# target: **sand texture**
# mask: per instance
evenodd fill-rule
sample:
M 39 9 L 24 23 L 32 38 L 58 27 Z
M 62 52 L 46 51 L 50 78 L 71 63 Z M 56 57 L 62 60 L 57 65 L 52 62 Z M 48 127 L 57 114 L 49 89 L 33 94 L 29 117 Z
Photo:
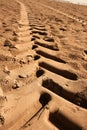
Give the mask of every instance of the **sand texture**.
M 69 3 L 59 2 L 48 0 L 0 0 L 0 130 L 87 130 L 87 6 L 77 5 Z

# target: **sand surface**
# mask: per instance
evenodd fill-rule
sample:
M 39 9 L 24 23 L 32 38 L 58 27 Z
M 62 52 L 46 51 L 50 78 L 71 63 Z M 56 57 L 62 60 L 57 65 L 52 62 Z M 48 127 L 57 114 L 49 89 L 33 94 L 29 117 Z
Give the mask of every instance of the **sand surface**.
M 0 0 L 0 130 L 63 130 L 87 130 L 87 6 L 77 5 L 69 3 L 58 2 L 49 0 L 5 0 Z

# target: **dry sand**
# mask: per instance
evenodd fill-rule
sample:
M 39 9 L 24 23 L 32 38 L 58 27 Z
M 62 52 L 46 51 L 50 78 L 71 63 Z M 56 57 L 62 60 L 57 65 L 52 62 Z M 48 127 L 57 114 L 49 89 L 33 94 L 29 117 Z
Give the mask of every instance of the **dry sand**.
M 8 0 L 0 0 L 0 130 L 63 130 L 87 130 L 87 6 L 77 5 L 69 3 L 58 2 L 54 1 L 46 0 L 19 0 L 21 1 L 15 0 L 16 1 Z

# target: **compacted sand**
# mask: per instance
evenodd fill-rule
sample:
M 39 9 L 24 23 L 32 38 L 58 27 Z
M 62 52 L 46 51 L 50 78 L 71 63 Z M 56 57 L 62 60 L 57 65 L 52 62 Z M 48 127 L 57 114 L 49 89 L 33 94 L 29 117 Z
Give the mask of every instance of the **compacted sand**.
M 75 5 L 70 3 L 66 3 L 47 0 L 12 0 L 0 0 L 0 130 L 63 130 L 87 130 L 87 6 Z

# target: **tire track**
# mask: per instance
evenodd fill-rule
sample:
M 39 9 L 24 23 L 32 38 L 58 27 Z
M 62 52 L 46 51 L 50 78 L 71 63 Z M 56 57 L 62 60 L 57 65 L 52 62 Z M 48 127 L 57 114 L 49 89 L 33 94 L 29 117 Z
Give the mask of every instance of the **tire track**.
M 36 53 L 41 56 L 42 59 L 42 61 L 45 61 L 46 62 L 46 59 L 45 58 L 52 59 L 53 60 L 54 58 L 50 58 L 51 56 L 49 55 L 48 51 L 47 54 L 44 55 L 43 50 L 42 53 L 39 54 L 37 50 L 38 50 L 38 48 L 41 48 L 41 47 L 38 46 L 43 44 L 43 47 L 42 48 L 44 48 L 46 45 L 45 46 L 46 42 L 45 41 L 44 42 L 40 40 L 38 40 L 39 41 L 38 43 L 40 43 L 40 44 L 37 44 L 37 46 L 35 45 L 38 38 L 39 37 L 39 39 L 42 37 L 40 36 L 40 31 L 42 31 L 43 29 L 41 30 L 41 28 L 39 29 L 39 32 L 37 26 L 40 26 L 37 24 L 33 27 L 34 30 L 34 27 L 35 27 L 35 29 L 37 29 L 35 32 L 34 31 L 32 31 L 33 32 L 33 35 L 36 34 L 36 33 L 39 34 L 39 36 L 38 37 L 35 37 L 35 39 L 33 39 L 33 42 L 35 40 L 34 45 L 33 45 L 32 49 L 35 49 Z M 74 128 L 74 129 L 77 129 L 78 128 L 78 129 L 81 129 L 80 124 L 79 125 L 77 125 L 78 123 L 76 123 L 76 125 L 74 125 L 73 123 L 70 123 L 70 126 L 68 126 L 65 124 L 65 128 L 71 128 L 72 127 L 72 129 Z M 51 68 L 50 64 L 51 62 L 48 62 L 48 65 L 49 67 L 47 67 L 45 68 L 45 71 L 48 71 L 50 67 Z M 42 63 L 40 63 L 40 58 L 38 59 L 37 60 L 39 61 L 39 66 L 43 67 L 44 66 L 43 62 Z M 51 117 L 49 117 L 49 120 L 53 122 L 55 122 L 55 121 L 53 121 L 55 117 L 54 118 L 53 117 L 51 118 Z M 69 96 L 71 93 L 70 91 L 69 94 L 66 94 L 68 91 L 67 92 L 65 91 L 65 95 Z M 47 45 L 52 45 L 52 43 L 48 42 L 48 44 Z M 43 32 L 43 36 L 45 36 L 45 32 Z M 55 67 L 52 69 L 55 70 Z M 56 92 L 53 92 L 55 93 L 58 92 L 58 90 Z M 70 100 L 67 97 L 66 99 Z M 51 49 L 49 47 L 46 48 Z M 49 83 L 47 83 L 47 87 Z M 39 49 L 39 51 L 42 51 Z M 68 78 L 72 76 L 69 76 Z M 36 47 L 37 49 L 35 49 Z M 42 58 L 44 56 L 44 58 Z M 70 97 L 70 99 L 72 98 Z M 57 126 L 59 128 L 59 126 Z M 33 23 L 33 20 L 32 20 Z M 42 85 L 45 86 L 43 85 L 44 83 Z M 64 96 L 65 99 L 65 96 Z M 65 117 L 62 117 L 65 118 Z M 58 121 L 61 122 L 61 121 Z M 53 55 L 52 56 L 53 57 Z M 58 64 L 56 63 L 58 65 Z M 48 69 L 46 70 L 46 69 Z M 65 74 L 65 72 L 64 73 Z M 55 75 L 55 76 L 57 76 Z M 51 85 L 53 85 L 51 84 Z M 52 88 L 50 87 L 50 88 Z M 38 23 L 38 22 L 37 23 Z M 33 25 L 33 24 L 32 24 Z M 32 34 L 31 34 L 32 35 Z M 53 50 L 52 50 L 53 51 Z M 55 51 L 55 50 L 54 50 Z M 46 52 L 45 52 L 46 53 Z M 43 59 L 44 59 L 44 60 Z M 39 77 L 39 76 L 38 76 Z M 74 76 L 75 77 L 75 76 Z M 48 81 L 49 82 L 49 81 Z M 54 83 L 55 84 L 55 83 Z M 55 85 L 54 85 L 55 86 Z M 63 88 L 64 89 L 64 88 Z M 53 91 L 53 90 L 52 91 Z M 63 119 L 64 120 L 64 119 Z M 66 121 L 65 121 L 66 122 Z M 71 122 L 71 121 L 70 121 Z M 55 123 L 54 123 L 55 124 Z M 61 123 L 60 123 L 61 124 Z M 73 126 L 73 127 L 72 126 Z M 63 129 L 63 128 L 62 129 Z
M 84 129 L 85 130 L 87 128 L 86 121 L 84 121 L 85 117 L 87 117 L 87 113 L 86 108 L 85 110 L 83 105 L 79 107 L 77 102 L 73 102 L 75 94 L 73 90 L 71 90 L 70 86 L 66 87 L 64 86 L 69 82 L 78 82 L 78 76 L 74 72 L 67 64 L 64 60 L 57 57 L 56 56 L 56 52 L 60 51 L 53 38 L 49 38 L 49 34 L 48 31 L 44 25 L 40 23 L 40 20 L 36 19 L 36 17 L 32 15 L 32 11 L 29 15 L 29 21 L 28 18 L 28 13 L 24 4 L 19 1 L 16 1 L 20 4 L 21 10 L 21 19 L 19 22 L 19 30 L 18 34 L 19 38 L 19 44 L 16 45 L 17 48 L 19 53 L 15 57 L 20 61 L 21 59 L 21 65 L 20 67 L 13 70 L 10 76 L 11 76 L 11 80 L 17 79 L 19 75 L 19 79 L 24 83 L 24 88 L 20 88 L 19 92 L 15 92 L 19 94 L 21 98 L 18 102 L 19 102 L 18 106 L 16 108 L 16 113 L 20 111 L 19 115 L 16 114 L 15 119 L 18 122 L 11 124 L 11 126 L 7 125 L 7 129 L 12 130 L 17 129 L 24 130 L 24 129 L 28 130 L 36 127 L 39 123 L 43 124 L 42 121 L 43 123 L 46 118 L 45 124 L 47 125 L 42 125 L 42 128 L 49 129 L 51 130 L 56 128 L 60 130 L 70 129 L 73 130 L 80 130 Z M 25 80 L 27 75 L 28 77 L 26 78 L 29 78 L 31 82 Z M 21 111 L 18 107 L 19 106 L 23 107 Z M 26 57 L 32 59 L 27 60 Z M 76 93 L 78 91 L 77 87 L 76 89 Z M 19 120 L 16 118 L 20 116 Z M 82 118 L 80 119 L 81 116 L 83 116 L 83 120 Z M 26 100 L 26 105 L 24 105 L 24 104 Z M 14 119 L 11 121 L 15 122 Z M 40 126 L 38 130 L 41 129 Z M 29 108 L 31 108 L 32 107 L 31 111 Z M 62 12 L 57 12 L 60 13 Z M 33 74 L 33 79 L 32 77 Z
M 39 3 L 39 5 L 49 9 L 54 11 L 55 12 L 65 16 L 78 22 L 84 25 L 87 25 L 87 22 L 82 19 L 80 19 L 70 15 L 59 10 L 57 10 L 51 7 L 41 3 Z

